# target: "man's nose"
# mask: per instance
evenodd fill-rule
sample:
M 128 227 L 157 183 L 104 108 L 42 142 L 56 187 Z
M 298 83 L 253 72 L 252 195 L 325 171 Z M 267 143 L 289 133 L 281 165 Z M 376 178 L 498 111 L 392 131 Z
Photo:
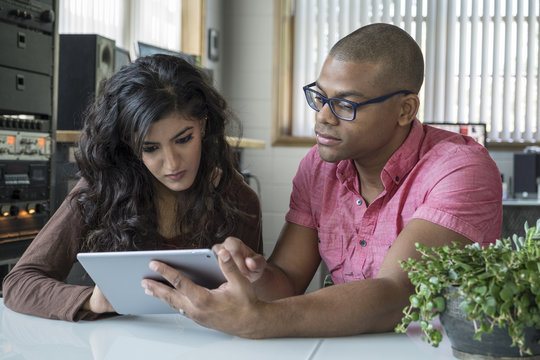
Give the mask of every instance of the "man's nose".
M 316 122 L 325 124 L 336 125 L 339 123 L 340 119 L 336 117 L 332 111 L 331 110 L 329 103 L 325 103 L 316 114 Z

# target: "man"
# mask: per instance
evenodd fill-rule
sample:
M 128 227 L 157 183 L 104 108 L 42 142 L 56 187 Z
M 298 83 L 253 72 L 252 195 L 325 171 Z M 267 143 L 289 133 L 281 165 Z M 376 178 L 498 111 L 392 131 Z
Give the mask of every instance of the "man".
M 485 149 L 470 138 L 422 125 L 416 118 L 419 105 L 418 93 L 423 80 L 423 59 L 419 47 L 407 33 L 392 24 L 374 24 L 359 29 L 341 40 L 332 48 L 315 83 L 304 88 L 309 105 L 317 111 L 315 129 L 317 144 L 302 161 L 294 181 L 287 221 L 268 262 L 251 251 L 237 239 L 231 238 L 214 248 L 228 282 L 217 290 L 208 290 L 195 285 L 177 271 L 159 262 L 151 262 L 150 267 L 167 278 L 175 288 L 170 288 L 151 280 L 143 280 L 142 284 L 148 294 L 158 297 L 202 325 L 240 336 L 254 338 L 293 336 L 336 336 L 392 330 L 399 321 L 413 288 L 397 261 L 420 256 L 415 249 L 416 241 L 431 246 L 441 246 L 452 242 L 489 244 L 499 236 L 502 220 L 502 188 L 499 172 Z M 304 293 L 322 258 L 329 268 L 335 285 L 308 294 Z

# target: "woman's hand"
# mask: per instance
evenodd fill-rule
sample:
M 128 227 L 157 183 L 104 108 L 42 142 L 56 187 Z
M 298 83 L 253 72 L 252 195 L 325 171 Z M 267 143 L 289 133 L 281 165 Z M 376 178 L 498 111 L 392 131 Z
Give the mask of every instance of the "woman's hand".
M 86 302 L 83 306 L 83 310 L 88 310 L 98 314 L 104 313 L 115 312 L 114 308 L 113 308 L 109 302 L 105 297 L 97 285 L 93 288 L 93 292 L 91 296 Z

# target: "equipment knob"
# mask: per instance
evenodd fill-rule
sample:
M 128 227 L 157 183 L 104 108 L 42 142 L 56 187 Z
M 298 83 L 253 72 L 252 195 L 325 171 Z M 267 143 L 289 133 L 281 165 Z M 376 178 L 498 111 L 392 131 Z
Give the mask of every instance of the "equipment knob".
M 50 23 L 54 22 L 55 18 L 55 14 L 54 11 L 50 10 L 46 10 L 40 14 L 40 20 L 43 22 Z

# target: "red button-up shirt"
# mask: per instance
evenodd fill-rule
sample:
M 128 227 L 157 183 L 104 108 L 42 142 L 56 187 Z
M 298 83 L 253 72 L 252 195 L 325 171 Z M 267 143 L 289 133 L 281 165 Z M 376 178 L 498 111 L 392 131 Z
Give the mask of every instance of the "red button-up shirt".
M 302 161 L 294 179 L 289 211 L 286 216 L 287 221 L 318 230 L 319 252 L 331 273 L 334 283 L 339 283 L 375 277 L 390 247 L 398 235 L 411 219 L 419 218 L 441 225 L 483 245 L 494 242 L 499 237 L 502 224 L 502 187 L 500 174 L 496 165 L 485 148 L 469 137 L 424 125 L 416 119 L 407 138 L 386 164 L 381 174 L 385 190 L 367 207 L 359 192 L 357 173 L 352 160 L 346 160 L 336 163 L 325 162 L 319 157 L 317 146 L 313 147 Z

